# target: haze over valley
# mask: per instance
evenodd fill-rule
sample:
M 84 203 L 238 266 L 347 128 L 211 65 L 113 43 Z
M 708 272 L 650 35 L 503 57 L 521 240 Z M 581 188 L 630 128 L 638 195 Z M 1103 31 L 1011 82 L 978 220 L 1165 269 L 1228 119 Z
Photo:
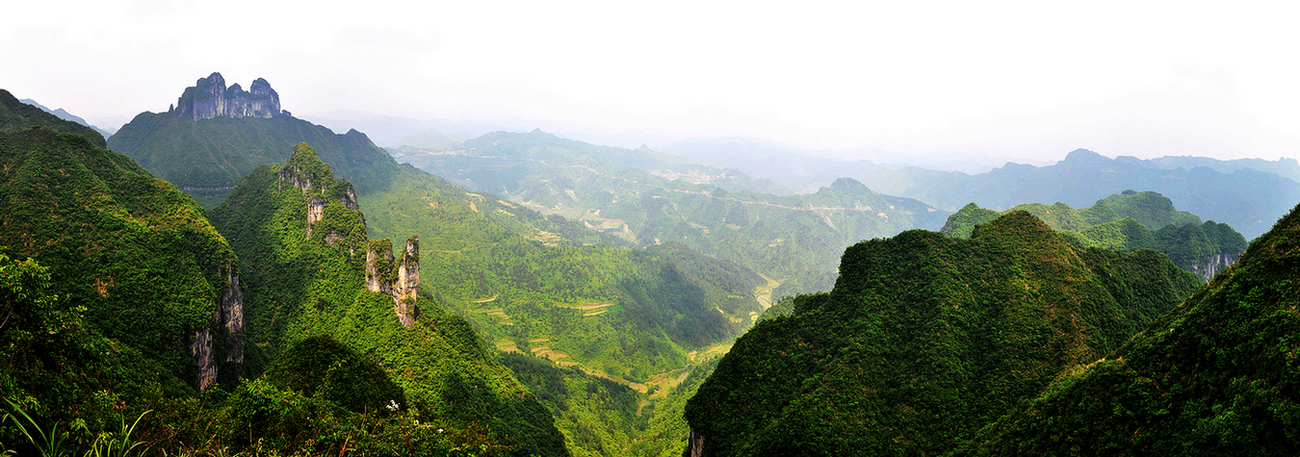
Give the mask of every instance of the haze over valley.
M 0 454 L 187 455 L 726 456 L 791 455 L 1295 455 L 1300 408 L 1297 232 L 1300 186 L 1294 65 L 1280 58 L 1299 37 L 1278 10 L 1179 5 L 895 4 L 818 5 L 533 3 L 201 4 L 164 1 L 109 1 L 76 5 L 14 4 L 17 22 L 0 34 L 0 277 Z

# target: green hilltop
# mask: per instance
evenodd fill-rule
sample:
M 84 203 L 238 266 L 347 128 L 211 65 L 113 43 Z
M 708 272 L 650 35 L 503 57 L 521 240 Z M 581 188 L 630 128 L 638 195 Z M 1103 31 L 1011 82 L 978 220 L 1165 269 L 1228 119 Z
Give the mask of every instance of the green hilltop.
M 1295 209 L 1249 247 L 1236 264 L 1124 346 L 1060 381 L 1030 402 L 980 432 L 958 455 L 1295 455 L 1300 448 L 1296 425 L 1300 420 L 1300 379 L 1296 358 L 1300 322 L 1295 311 L 1300 301 L 1294 281 L 1300 271 L 1300 251 L 1296 233 L 1300 232 L 1300 213 Z
M 234 117 L 222 116 L 200 119 L 179 108 L 160 113 L 145 112 L 138 115 L 114 134 L 107 143 L 109 148 L 126 154 L 156 175 L 172 183 L 209 209 L 217 206 L 242 178 L 261 165 L 282 163 L 289 158 L 288 152 L 293 145 L 304 142 L 313 145 L 323 160 L 330 164 L 338 177 L 356 182 L 363 189 L 372 182 L 381 179 L 390 161 L 387 153 L 376 146 L 362 133 L 352 130 L 340 135 L 325 127 L 296 118 L 285 112 L 266 117 Z M 186 90 L 187 97 L 192 97 L 195 87 Z
M 1033 214 L 1045 222 L 1077 247 L 1096 247 L 1127 252 L 1142 249 L 1152 249 L 1165 253 L 1177 265 L 1200 276 L 1206 281 L 1232 264 L 1247 247 L 1245 238 L 1226 224 L 1209 221 L 1202 223 L 1199 217 L 1187 212 L 1176 210 L 1169 199 L 1155 192 L 1126 191 L 1099 200 L 1092 207 L 1075 209 L 1063 203 L 1048 205 L 1033 203 L 1019 205 L 1008 211 L 1024 210 Z M 957 237 L 969 237 L 975 226 L 995 219 L 1004 213 L 984 209 L 972 202 L 950 217 L 940 232 Z
M 969 240 L 923 231 L 906 231 L 892 238 L 864 241 L 845 250 L 835 288 L 831 292 L 796 297 L 790 315 L 763 320 L 740 339 L 689 401 L 685 411 L 691 430 L 691 451 L 711 455 L 938 455 L 971 438 L 982 427 L 1035 396 L 1063 375 L 1112 351 L 1194 292 L 1200 281 L 1153 250 L 1127 253 L 1071 246 L 1037 217 L 1018 210 L 977 227 Z

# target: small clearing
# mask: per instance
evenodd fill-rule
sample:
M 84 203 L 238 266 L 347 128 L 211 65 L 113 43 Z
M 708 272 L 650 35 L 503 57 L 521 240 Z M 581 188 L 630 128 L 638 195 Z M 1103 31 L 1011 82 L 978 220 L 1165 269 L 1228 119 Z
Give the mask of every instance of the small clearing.
M 773 306 L 772 297 L 772 291 L 781 285 L 783 281 L 778 281 L 761 273 L 759 274 L 764 280 L 768 281 L 766 285 L 759 286 L 755 289 L 754 296 L 763 308 L 765 310 Z
M 494 343 L 497 349 L 502 352 L 515 353 L 520 352 L 515 342 L 507 340 Z

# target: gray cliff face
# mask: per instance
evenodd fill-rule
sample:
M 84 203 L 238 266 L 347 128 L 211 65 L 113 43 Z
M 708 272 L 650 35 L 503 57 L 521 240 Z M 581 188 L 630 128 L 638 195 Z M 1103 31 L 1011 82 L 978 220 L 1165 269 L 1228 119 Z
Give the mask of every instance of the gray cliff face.
M 1203 258 L 1196 259 L 1191 266 L 1191 270 L 1207 282 L 1213 279 L 1215 275 L 1231 266 L 1237 259 L 1241 253 L 1225 252 L 1220 252 L 1218 254 Z
M 297 167 L 285 167 L 280 170 L 278 177 L 277 191 L 282 191 L 284 182 L 289 182 L 293 187 L 301 190 L 304 195 L 309 195 L 315 190 L 313 181 L 315 176 L 305 173 Z
M 349 209 L 354 210 L 359 210 L 359 206 L 355 192 L 353 187 L 348 186 L 345 191 L 345 195 L 341 199 L 342 204 Z
M 259 78 L 252 83 L 250 91 L 244 91 L 240 85 L 236 84 L 227 88 L 224 78 L 218 73 L 214 73 L 208 77 L 197 80 L 196 85 L 185 89 L 176 106 L 174 111 L 178 116 L 189 117 L 194 120 L 209 119 L 221 117 L 236 118 L 269 118 L 283 114 L 278 95 L 270 86 L 266 80 Z
M 407 240 L 406 247 L 402 260 L 398 268 L 398 280 L 393 286 L 392 295 L 395 301 L 395 312 L 403 326 L 410 327 L 414 321 L 414 305 L 417 299 L 419 283 L 419 238 L 417 234 Z
M 703 457 L 704 440 L 704 436 L 691 427 L 690 431 L 688 445 L 688 455 L 691 457 Z
M 216 301 L 216 308 L 210 320 L 209 327 L 196 332 L 194 343 L 190 346 L 198 367 L 197 383 L 201 391 L 208 389 L 216 382 L 223 368 L 233 368 L 236 372 L 227 374 L 236 377 L 241 376 L 242 366 L 244 359 L 244 321 L 242 305 L 243 297 L 239 282 L 239 278 L 232 264 L 219 268 L 219 273 L 226 278 L 227 285 Z M 223 356 L 219 354 L 214 346 L 216 339 L 212 330 L 224 328 L 225 347 L 226 352 Z
M 365 279 L 368 291 L 382 293 L 391 295 L 391 288 L 392 282 L 386 279 L 388 272 L 386 267 L 390 266 L 395 260 L 391 251 L 385 250 L 381 254 L 374 244 L 371 244 L 367 251 L 367 255 L 365 267 L 366 274 Z
M 368 290 L 385 294 L 394 298 L 394 312 L 403 326 L 410 327 L 414 322 L 415 308 L 420 280 L 419 271 L 419 238 L 417 234 L 408 239 L 400 262 L 395 259 L 390 248 L 391 244 L 384 240 L 378 243 L 370 243 L 367 252 L 365 268 L 366 275 L 365 280 Z
M 323 214 L 328 201 L 326 198 L 319 196 L 312 196 L 308 203 L 306 234 L 307 238 L 312 238 L 314 225 L 323 218 Z

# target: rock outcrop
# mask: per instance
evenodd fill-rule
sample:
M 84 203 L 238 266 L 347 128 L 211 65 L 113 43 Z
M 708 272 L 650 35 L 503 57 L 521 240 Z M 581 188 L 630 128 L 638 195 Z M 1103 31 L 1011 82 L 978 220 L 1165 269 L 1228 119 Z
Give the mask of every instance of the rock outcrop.
M 368 243 L 365 268 L 366 276 L 365 280 L 368 290 L 382 293 L 392 296 L 394 300 L 394 310 L 403 326 L 409 327 L 413 323 L 419 284 L 419 236 L 415 235 L 408 239 L 400 261 L 396 260 L 392 252 L 391 241 L 387 239 L 373 240 Z
M 244 343 L 243 294 L 239 284 L 239 278 L 233 266 L 228 264 L 219 269 L 219 273 L 226 278 L 227 285 L 221 296 L 217 298 L 216 307 L 211 318 L 209 327 L 196 332 L 194 342 L 191 347 L 198 368 L 197 383 L 200 390 L 206 390 L 217 381 L 223 368 L 233 368 L 234 373 L 226 373 L 226 378 L 237 378 L 242 375 L 242 366 L 244 355 Z M 215 330 L 219 335 L 213 335 Z M 218 341 L 219 337 L 225 341 Z
M 1190 266 L 1191 271 L 1199 276 L 1207 282 L 1211 281 L 1215 275 L 1231 266 L 1238 258 L 1241 254 L 1240 250 L 1236 252 L 1226 251 L 1211 256 L 1195 259 Z
M 221 117 L 234 118 L 269 118 L 285 114 L 281 109 L 278 95 L 265 79 L 259 78 L 253 81 L 249 91 L 244 91 L 240 85 L 236 84 L 227 88 L 223 76 L 215 72 L 208 77 L 197 80 L 196 85 L 185 89 L 173 112 L 178 116 L 189 117 L 194 120 L 209 119 Z
M 328 200 L 321 196 L 313 196 L 308 200 L 306 234 L 307 238 L 311 238 L 313 234 L 313 228 L 323 217 Z
M 354 248 L 366 247 L 365 270 L 365 283 L 370 291 L 383 293 L 393 297 L 395 311 L 402 325 L 408 327 L 414 323 L 419 285 L 419 235 L 408 238 L 400 260 L 394 257 L 392 242 L 388 239 L 370 240 L 365 236 L 364 215 L 360 214 L 358 200 L 354 187 L 346 180 L 335 180 L 331 168 L 317 157 L 314 149 L 304 143 L 294 147 L 289 161 L 280 169 L 277 179 L 277 192 L 300 190 L 307 200 L 305 234 L 310 241 L 319 229 L 323 231 L 322 239 L 326 245 L 338 247 L 341 242 L 352 256 Z

